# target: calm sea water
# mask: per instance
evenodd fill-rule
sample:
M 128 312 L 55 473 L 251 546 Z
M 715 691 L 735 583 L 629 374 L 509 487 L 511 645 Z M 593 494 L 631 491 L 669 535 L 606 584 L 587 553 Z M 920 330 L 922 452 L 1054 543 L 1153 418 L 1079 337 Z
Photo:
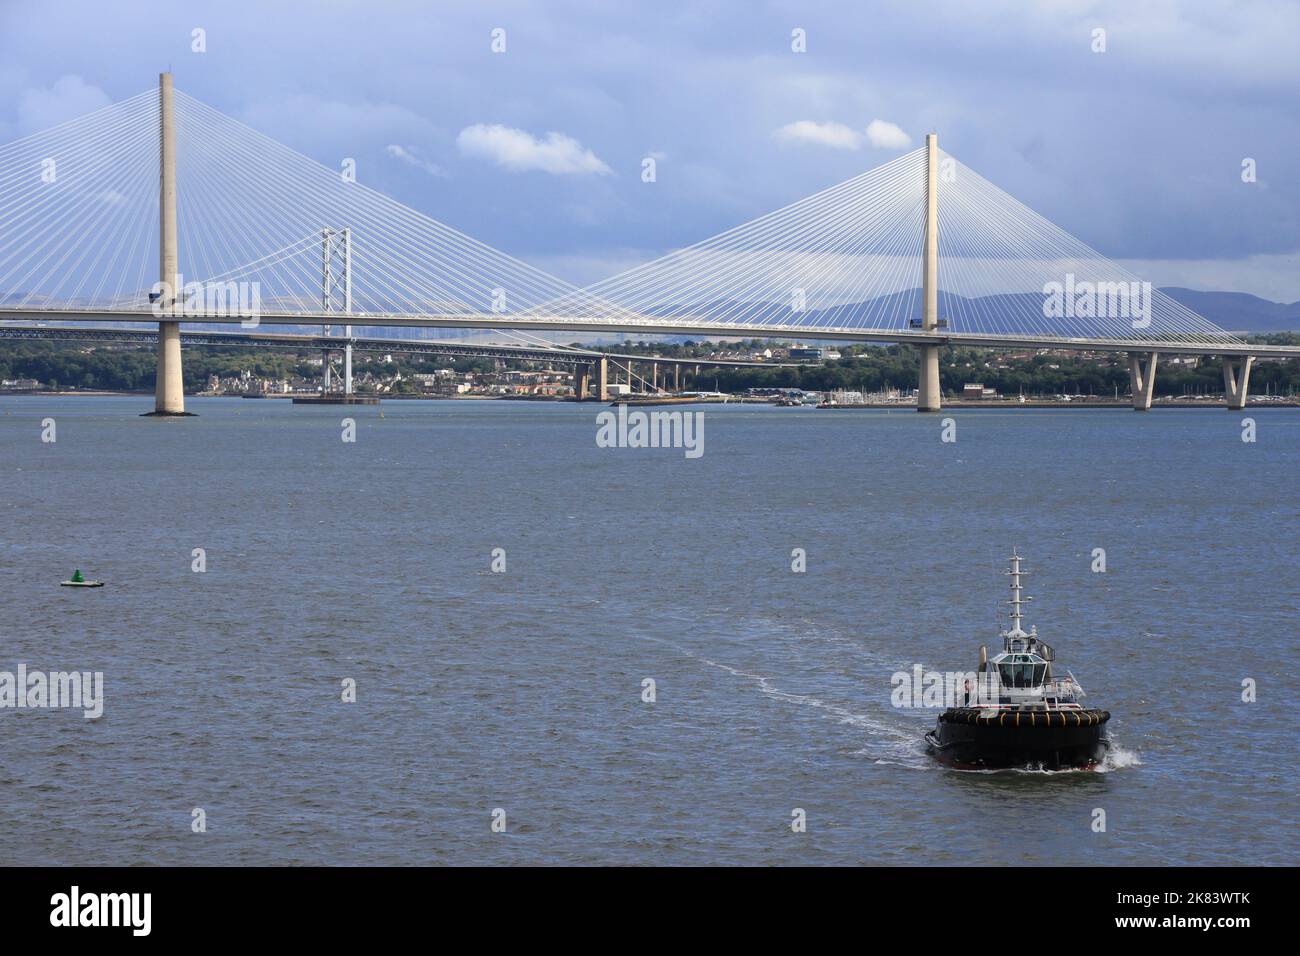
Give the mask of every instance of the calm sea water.
M 1206 411 L 953 411 L 958 441 L 940 442 L 940 418 L 910 412 L 708 407 L 702 458 L 667 449 L 598 449 L 594 405 L 399 401 L 354 409 L 356 444 L 341 442 L 341 410 L 268 401 L 189 400 L 196 420 L 138 419 L 147 399 L 0 399 L 2 632 L 0 668 L 103 670 L 106 701 L 98 721 L 70 711 L 0 710 L 0 859 L 12 863 L 151 864 L 721 863 L 1298 864 L 1296 707 L 1300 413 L 1253 410 L 1259 440 L 1241 442 L 1241 413 Z M 946 670 L 973 668 L 981 642 L 996 646 L 1006 558 L 1014 545 L 1026 556 L 1032 622 L 1111 719 L 1116 755 L 1102 773 L 964 773 L 935 766 L 921 743 L 935 713 L 897 711 L 889 703 L 890 675 L 915 663 Z M 108 585 L 95 591 L 58 588 L 76 566 Z M 792 809 L 807 811 L 807 833 L 790 832 Z M 793 548 L 807 550 L 807 573 L 791 573 Z M 1243 678 L 1258 682 L 1258 702 L 1241 702 Z M 41 443 L 44 417 L 56 419 L 57 443 Z M 1097 547 L 1107 550 L 1107 574 L 1089 571 Z M 206 549 L 207 572 L 191 571 L 192 548 Z M 207 833 L 190 832 L 193 808 L 205 810 Z M 356 680 L 357 703 L 341 702 L 343 679 Z M 493 809 L 506 811 L 506 833 L 490 831 Z M 494 548 L 505 549 L 506 572 L 490 572 Z M 643 679 L 656 681 L 656 703 L 641 701 Z M 1106 810 L 1106 833 L 1092 832 L 1094 808 Z

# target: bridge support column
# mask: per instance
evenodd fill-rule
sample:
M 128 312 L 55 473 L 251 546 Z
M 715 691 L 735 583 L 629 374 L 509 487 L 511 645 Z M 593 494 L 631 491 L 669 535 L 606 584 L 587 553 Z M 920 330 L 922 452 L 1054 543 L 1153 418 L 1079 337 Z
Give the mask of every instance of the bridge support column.
M 180 324 L 176 322 L 159 322 L 155 399 L 155 410 L 152 414 L 158 416 L 185 416 L 180 331 Z
M 597 397 L 600 402 L 609 402 L 609 361 L 607 357 L 602 356 L 596 366 L 597 372 Z
M 926 134 L 927 164 L 926 203 L 922 264 L 922 331 L 931 332 L 938 327 L 937 300 L 938 284 L 938 216 L 937 207 L 938 175 L 937 134 Z M 938 345 L 920 345 L 917 403 L 917 410 L 921 412 L 938 412 L 941 408 L 941 393 L 938 354 Z
M 923 412 L 937 412 L 941 410 L 941 398 L 940 377 L 938 356 L 939 346 L 920 346 L 920 358 L 917 403 L 917 410 Z
M 1255 356 L 1244 356 L 1237 359 L 1226 355 L 1223 360 L 1223 369 L 1225 388 L 1225 399 L 1229 410 L 1242 410 L 1247 404 L 1249 377 Z
M 585 401 L 589 396 L 590 378 L 592 370 L 590 366 L 582 365 L 574 367 L 574 396 L 576 401 Z
M 160 281 L 163 285 L 155 304 L 162 313 L 174 312 L 176 303 L 182 294 L 178 263 L 173 85 L 171 73 L 162 73 L 160 77 Z M 159 321 L 155 398 L 154 416 L 185 416 L 179 321 Z
M 653 391 L 657 393 L 659 390 L 659 365 L 656 361 L 651 363 L 652 385 Z
M 674 371 L 673 379 L 674 383 L 674 392 L 680 392 L 680 375 L 681 367 L 680 363 L 674 363 L 673 367 Z
M 1158 358 L 1158 352 L 1130 353 L 1129 357 L 1132 400 L 1134 410 L 1145 411 L 1151 408 L 1153 398 L 1156 367 Z

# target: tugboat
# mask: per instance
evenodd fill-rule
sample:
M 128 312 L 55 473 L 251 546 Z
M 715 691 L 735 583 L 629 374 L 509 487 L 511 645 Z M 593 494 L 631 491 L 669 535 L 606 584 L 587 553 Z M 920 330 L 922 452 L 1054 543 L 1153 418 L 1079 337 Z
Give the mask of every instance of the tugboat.
M 936 727 L 924 736 L 932 753 L 945 762 L 964 768 L 998 768 L 1031 767 L 1047 769 L 1090 768 L 1100 763 L 1110 745 L 1105 732 L 1110 712 L 1082 706 L 1083 689 L 1070 673 L 1060 677 L 1054 673 L 1055 651 L 1039 639 L 1033 626 L 1027 634 L 1021 627 L 1023 605 L 1033 598 L 1022 598 L 1020 556 L 1014 550 L 1010 560 L 1011 628 L 1002 632 L 1003 651 L 990 661 L 985 647 L 981 647 L 977 682 L 965 689 L 964 705 L 951 707 L 939 715 Z

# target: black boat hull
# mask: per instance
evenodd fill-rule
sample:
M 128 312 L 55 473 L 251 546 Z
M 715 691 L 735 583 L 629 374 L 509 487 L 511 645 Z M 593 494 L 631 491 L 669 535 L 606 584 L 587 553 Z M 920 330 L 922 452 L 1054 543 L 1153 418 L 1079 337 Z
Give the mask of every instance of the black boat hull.
M 1108 712 L 1093 710 L 1030 714 L 1010 712 L 987 714 L 968 708 L 953 708 L 941 714 L 935 730 L 925 735 L 931 751 L 943 761 L 959 766 L 983 768 L 1041 767 L 1047 769 L 1081 768 L 1096 765 L 1104 758 L 1108 745 L 1105 729 L 1110 716 Z

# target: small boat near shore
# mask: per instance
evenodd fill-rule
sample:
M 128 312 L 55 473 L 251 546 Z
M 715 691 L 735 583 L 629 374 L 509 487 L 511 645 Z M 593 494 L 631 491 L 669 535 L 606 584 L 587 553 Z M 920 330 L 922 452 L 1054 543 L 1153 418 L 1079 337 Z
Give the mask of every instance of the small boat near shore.
M 726 404 L 733 400 L 730 396 L 720 393 L 686 393 L 670 395 L 632 395 L 616 397 L 609 402 L 611 407 L 622 405 L 630 407 L 686 405 L 693 404 Z
M 1090 768 L 1103 761 L 1110 744 L 1105 730 L 1111 713 L 1082 705 L 1083 689 L 1071 674 L 1057 675 L 1055 649 L 1040 640 L 1033 626 L 1027 634 L 1021 627 L 1022 607 L 1030 598 L 1022 598 L 1020 556 L 1014 552 L 1010 560 L 1011 628 L 1002 632 L 1003 652 L 989 660 L 986 647 L 981 647 L 979 668 L 974 686 L 964 688 L 965 698 L 939 715 L 935 729 L 924 735 L 931 752 L 943 762 L 966 768 L 999 768 L 1030 767 L 1048 769 Z

